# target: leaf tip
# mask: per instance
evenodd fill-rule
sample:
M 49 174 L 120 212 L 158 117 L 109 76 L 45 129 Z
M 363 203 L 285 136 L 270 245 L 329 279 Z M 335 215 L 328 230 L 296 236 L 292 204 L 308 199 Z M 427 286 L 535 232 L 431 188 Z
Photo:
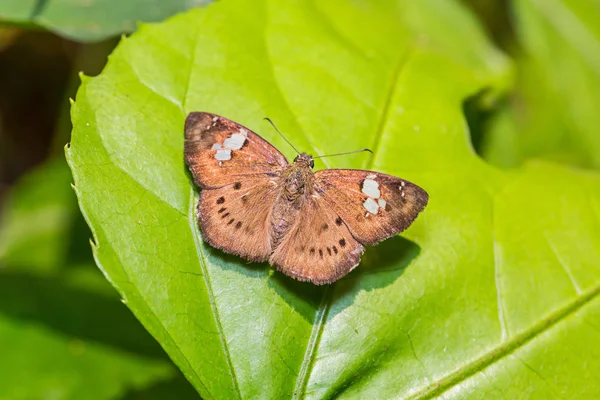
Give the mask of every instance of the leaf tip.
M 79 71 L 78 75 L 80 80 L 82 84 L 86 83 L 90 77 L 86 75 L 85 74 L 83 71 Z
M 67 142 L 64 147 L 63 147 L 67 163 L 69 163 L 70 159 L 70 142 Z

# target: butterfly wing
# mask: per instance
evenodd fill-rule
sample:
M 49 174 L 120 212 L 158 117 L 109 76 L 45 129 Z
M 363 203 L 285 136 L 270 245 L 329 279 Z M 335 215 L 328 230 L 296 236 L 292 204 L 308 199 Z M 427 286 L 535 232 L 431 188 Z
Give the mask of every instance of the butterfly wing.
M 213 114 L 202 112 L 193 112 L 188 115 L 185 124 L 185 160 L 191 171 L 197 186 L 203 188 L 212 188 L 224 186 L 235 182 L 262 177 L 266 179 L 273 176 L 278 176 L 288 163 L 284 156 L 274 147 L 259 136 L 243 126 L 228 119 Z
M 204 240 L 212 246 L 223 250 L 229 253 L 239 255 L 253 261 L 266 261 L 271 253 L 270 234 L 270 217 L 277 194 L 276 184 L 262 179 L 245 180 L 214 189 L 206 189 L 201 191 L 198 206 L 198 220 Z
M 293 225 L 281 242 L 274 251 L 269 260 L 279 270 L 289 276 L 302 281 L 310 281 L 315 284 L 322 284 L 331 283 L 345 275 L 358 265 L 364 248 L 352 235 L 344 223 L 336 223 L 338 216 L 322 199 L 309 196 L 303 204 Z
M 405 180 L 392 176 L 371 171 L 338 169 L 318 170 L 315 174 L 315 192 L 322 197 L 331 208 L 340 218 L 339 222 L 343 222 L 348 228 L 356 240 L 363 244 L 372 245 L 393 236 L 406 229 L 415 219 L 428 203 L 428 194 L 422 188 Z
M 284 156 L 275 148 L 259 136 L 243 126 L 225 118 L 213 114 L 201 112 L 193 112 L 188 115 L 185 124 L 185 160 L 191 171 L 196 184 L 202 189 L 198 206 L 198 219 L 204 240 L 212 246 L 233 254 L 239 255 L 253 261 L 266 261 L 271 251 L 269 228 L 270 217 L 277 194 L 277 182 L 282 171 L 288 164 Z

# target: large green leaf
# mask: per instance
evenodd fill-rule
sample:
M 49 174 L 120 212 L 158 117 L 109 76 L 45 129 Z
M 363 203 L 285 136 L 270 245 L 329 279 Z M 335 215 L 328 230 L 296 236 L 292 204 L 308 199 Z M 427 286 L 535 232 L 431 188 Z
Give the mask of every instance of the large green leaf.
M 518 85 L 509 107 L 492 125 L 490 136 L 486 141 L 483 151 L 484 156 L 496 165 L 515 166 L 532 157 L 540 157 L 565 163 L 600 169 L 600 136 L 597 131 L 600 121 L 600 114 L 597 109 L 600 99 L 600 11 L 597 4 L 588 0 L 517 0 L 513 3 L 518 36 L 522 49 L 518 57 Z
M 137 21 L 144 21 L 149 22 L 160 21 L 174 14 L 202 5 L 207 4 L 210 0 L 129 0 L 125 1 L 113 0 L 88 1 L 72 0 L 2 0 L 0 7 L 0 21 L 23 24 L 36 24 L 52 31 L 62 36 L 79 41 L 96 41 L 120 34 L 135 31 Z
M 433 0 L 421 1 L 284 3 L 226 0 L 158 25 L 146 26 L 119 45 L 101 76 L 84 79 L 72 111 L 74 130 L 68 155 L 82 211 L 93 230 L 96 261 L 130 307 L 205 398 L 305 398 L 347 397 L 368 398 L 429 397 L 441 393 L 448 397 L 516 396 L 531 392 L 541 397 L 561 393 L 583 397 L 599 394 L 600 350 L 586 345 L 598 336 L 600 265 L 600 177 L 548 164 L 531 164 L 519 171 L 501 172 L 483 162 L 472 151 L 460 106 L 465 98 L 488 87 L 490 99 L 506 88 L 510 71 L 506 59 L 488 44 L 470 16 L 454 2 Z M 393 238 L 366 252 L 362 264 L 349 276 L 326 288 L 293 281 L 263 265 L 250 264 L 204 245 L 195 222 L 195 191 L 183 161 L 183 124 L 186 114 L 193 110 L 213 111 L 245 124 L 293 157 L 290 148 L 261 118 L 269 115 L 299 148 L 319 154 L 372 147 L 376 154 L 325 159 L 318 167 L 365 167 L 402 176 L 423 186 L 430 194 L 430 205 L 404 237 Z

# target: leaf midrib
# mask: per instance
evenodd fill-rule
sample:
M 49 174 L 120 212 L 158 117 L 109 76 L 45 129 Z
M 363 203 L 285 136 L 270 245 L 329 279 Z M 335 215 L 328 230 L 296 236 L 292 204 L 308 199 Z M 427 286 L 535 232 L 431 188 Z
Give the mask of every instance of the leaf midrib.
M 74 180 L 74 188 L 76 192 L 80 210 L 85 221 L 91 229 L 93 240 L 93 255 L 96 263 L 101 271 L 108 276 L 107 269 L 103 267 L 99 254 L 101 243 L 98 237 L 96 224 L 92 223 L 93 219 L 88 215 L 86 207 L 81 200 L 82 196 L 78 189 L 79 176 L 73 167 L 72 160 L 72 148 L 68 147 L 66 153 L 66 159 L 72 171 Z M 148 306 L 147 308 L 150 312 L 150 317 L 155 320 L 165 333 L 170 342 L 172 343 L 188 366 L 190 371 L 192 372 L 201 386 L 208 392 L 208 388 L 192 366 L 186 355 L 181 349 L 178 344 L 164 324 L 152 308 Z M 142 187 L 145 187 L 119 166 L 109 157 L 112 165 L 123 173 L 134 182 Z M 145 303 L 146 305 L 150 304 L 142 293 L 138 289 L 136 285 L 132 284 L 130 286 Z M 146 191 L 145 193 L 151 193 L 159 201 L 181 214 L 178 210 L 151 191 Z M 121 288 L 110 279 L 109 280 L 117 288 L 123 296 L 124 302 L 127 303 L 127 298 L 123 293 Z M 99 137 L 104 151 L 108 156 L 108 152 L 99 132 L 96 131 Z M 114 251 L 115 256 L 121 265 L 124 265 L 118 253 Z M 122 268 L 129 282 L 132 283 L 127 270 Z M 142 316 L 138 316 L 135 312 L 135 308 L 131 307 L 137 318 L 141 321 L 143 320 Z M 107 240 L 104 245 L 112 248 L 111 242 Z
M 385 128 L 391 112 L 391 107 L 398 85 L 402 72 L 412 56 L 413 52 L 412 44 L 408 44 L 406 50 L 400 56 L 393 71 L 391 81 L 387 89 L 384 104 L 382 110 L 381 117 L 376 129 L 371 149 L 374 155 L 367 160 L 365 170 L 371 170 L 374 166 L 377 155 L 383 139 Z
M 313 365 L 315 359 L 314 354 L 319 345 L 323 330 L 323 328 L 328 316 L 331 304 L 331 299 L 333 291 L 333 283 L 325 291 L 316 313 L 315 318 L 316 323 L 313 325 L 303 360 L 298 374 L 293 393 L 292 399 L 299 399 L 303 397 Z
M 218 332 L 219 338 L 227 366 L 228 371 L 233 384 L 234 390 L 238 399 L 242 399 L 241 391 L 235 368 L 234 368 L 229 347 L 225 339 L 225 335 L 221 321 L 219 311 L 216 302 L 212 285 L 207 267 L 205 255 L 199 242 L 194 211 L 194 207 L 198 200 L 194 196 L 193 184 L 190 190 L 190 200 L 188 206 L 188 222 L 190 230 L 199 259 L 198 259 L 209 299 L 210 306 L 215 324 Z M 186 117 L 187 103 L 189 91 L 191 83 L 199 40 L 198 39 L 202 25 L 198 24 L 193 40 L 191 48 L 191 56 L 189 60 L 189 70 L 185 90 L 182 97 L 181 108 L 184 118 Z
M 332 283 L 324 293 L 322 300 L 316 312 L 315 318 L 309 339 L 307 347 L 295 385 L 292 398 L 298 399 L 303 397 L 313 367 L 315 356 L 329 312 L 331 306 L 335 283 Z M 405 52 L 400 54 L 397 61 L 384 97 L 384 102 L 379 123 L 376 125 L 376 129 L 374 133 L 374 140 L 372 148 L 373 156 L 368 160 L 366 169 L 372 169 L 375 162 L 386 125 L 389 118 L 391 107 L 401 73 L 406 65 L 412 54 L 412 47 L 409 46 Z
M 229 347 L 226 340 L 223 328 L 221 323 L 220 316 L 216 303 L 213 289 L 206 263 L 206 258 L 199 242 L 197 231 L 195 224 L 194 206 L 198 201 L 194 195 L 195 191 L 191 187 L 188 222 L 190 226 L 190 232 L 193 237 L 194 243 L 197 253 L 200 257 L 199 262 L 209 299 L 210 305 L 217 329 L 219 333 L 219 339 L 221 343 L 229 372 L 238 398 L 242 400 L 242 397 L 236 372 L 232 362 Z

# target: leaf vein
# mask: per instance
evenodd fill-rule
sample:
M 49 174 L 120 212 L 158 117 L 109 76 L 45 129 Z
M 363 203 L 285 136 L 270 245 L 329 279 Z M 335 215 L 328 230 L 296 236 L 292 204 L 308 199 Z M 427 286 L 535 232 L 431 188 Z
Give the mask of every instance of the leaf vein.
M 507 341 L 508 333 L 506 321 L 504 313 L 502 298 L 500 276 L 500 268 L 502 260 L 502 254 L 500 244 L 497 240 L 496 236 L 495 221 L 495 217 L 494 206 L 492 209 L 492 222 L 491 226 L 492 232 L 492 247 L 494 270 L 494 282 L 496 291 L 497 309 L 498 318 L 501 329 L 501 334 L 502 342 Z
M 555 257 L 560 265 L 566 273 L 570 280 L 577 294 L 581 294 L 581 289 L 576 279 L 575 278 L 571 269 L 566 262 L 561 256 L 556 247 L 554 243 L 550 238 L 547 233 L 544 233 L 544 237 L 550 248 Z
M 163 322 L 149 305 L 150 304 L 140 290 L 133 284 L 128 272 L 121 258 L 119 252 L 112 250 L 121 265 L 123 272 L 127 278 L 127 285 L 148 305 L 147 309 L 151 318 L 157 322 L 159 326 L 165 333 L 166 338 L 170 341 L 185 362 L 189 368 L 187 370 L 191 371 L 197 380 L 202 386 L 206 392 L 210 394 L 209 390 L 190 363 L 185 354 L 181 349 L 178 344 L 164 324 Z M 96 264 L 106 277 L 106 270 L 103 266 L 98 253 L 101 247 L 101 243 L 95 231 L 95 225 L 89 217 L 86 208 L 79 200 L 81 211 L 92 232 L 94 245 L 93 248 L 94 257 Z M 68 160 L 72 170 L 76 187 L 78 183 L 78 176 L 72 166 L 69 155 Z M 135 311 L 132 307 L 132 310 L 140 321 L 144 320 Z M 143 187 L 139 182 L 132 178 L 129 174 L 125 173 L 128 176 L 136 183 Z M 121 287 L 117 286 L 120 293 L 123 297 L 123 291 Z M 111 242 L 107 242 L 105 245 L 112 248 Z M 107 279 L 112 282 L 117 283 L 110 278 Z M 82 198 L 78 192 L 78 199 Z M 125 296 L 123 301 L 128 302 Z M 114 166 L 124 171 L 113 163 Z M 186 370 L 181 370 L 185 374 Z M 103 145 L 105 152 L 107 150 Z
M 391 112 L 391 106 L 401 74 L 412 55 L 413 49 L 410 45 L 405 52 L 400 55 L 392 74 L 392 79 L 390 80 L 390 84 L 387 89 L 380 120 L 375 131 L 373 144 L 372 144 L 371 149 L 374 155 L 367 160 L 365 169 L 369 170 L 373 169 L 374 163 L 383 139 L 385 128 Z
M 213 290 L 208 271 L 206 267 L 206 259 L 200 243 L 198 239 L 197 231 L 195 227 L 194 206 L 196 204 L 197 200 L 194 195 L 194 189 L 189 190 L 191 194 L 190 207 L 190 214 L 188 218 L 191 232 L 197 252 L 200 256 L 199 262 L 203 277 L 207 290 L 210 305 L 219 334 L 219 338 L 223 349 L 230 375 L 232 379 L 237 396 L 240 400 L 242 397 L 236 373 L 233 364 L 228 344 L 226 340 L 222 325 Z
M 330 309 L 333 290 L 333 286 L 328 286 L 325 291 L 315 317 L 316 321 L 312 328 L 307 347 L 296 382 L 293 393 L 292 399 L 299 399 L 304 397 L 303 395 L 307 385 L 314 361 L 315 350 L 318 347 L 325 323 Z
M 582 308 L 582 307 L 596 299 L 600 294 L 600 284 L 591 289 L 559 309 L 551 313 L 545 318 L 534 324 L 529 328 L 516 335 L 510 340 L 499 345 L 489 351 L 483 356 L 467 364 L 433 383 L 409 398 L 414 399 L 430 399 L 438 396 L 455 386 L 458 385 L 477 373 L 483 370 L 523 347 L 537 337 L 546 332 L 556 325 Z
M 541 380 L 542 380 L 547 387 L 551 390 L 556 397 L 560 399 L 565 398 L 559 394 L 554 388 L 543 376 L 543 375 L 531 366 L 521 358 L 515 355 L 515 358 L 519 360 L 524 366 L 534 374 Z

